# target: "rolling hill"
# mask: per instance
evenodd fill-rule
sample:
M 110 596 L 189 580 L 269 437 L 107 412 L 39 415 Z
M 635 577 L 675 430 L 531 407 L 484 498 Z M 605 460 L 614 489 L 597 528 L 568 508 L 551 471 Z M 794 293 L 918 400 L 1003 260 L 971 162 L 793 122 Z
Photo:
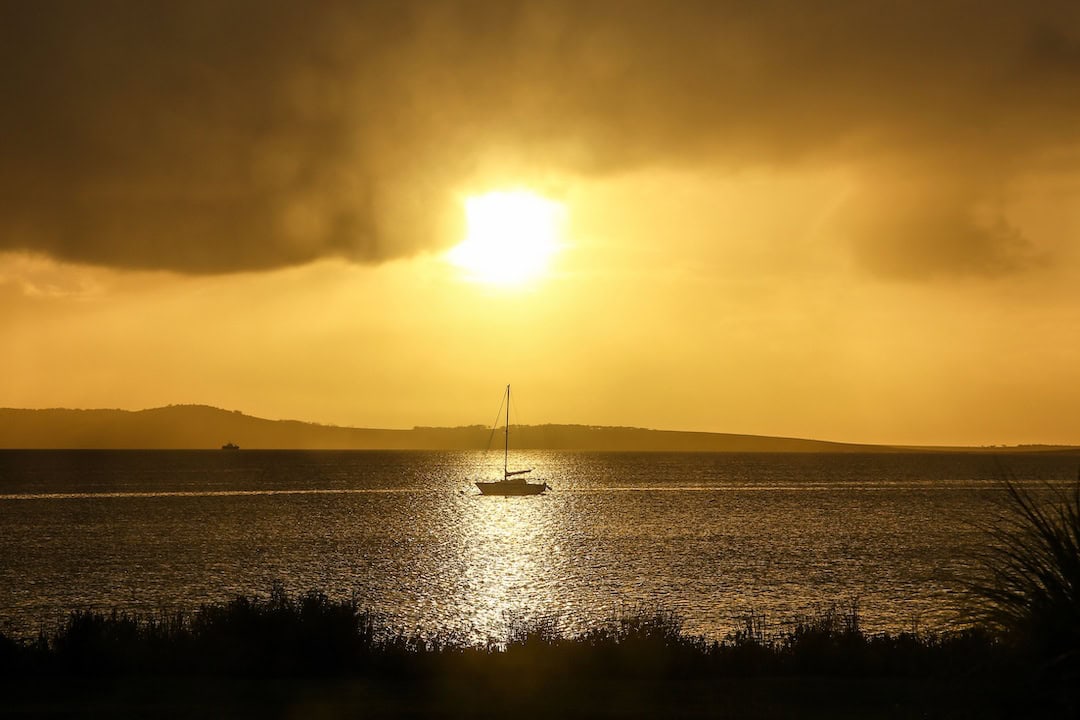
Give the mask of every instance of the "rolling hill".
M 177 405 L 138 411 L 107 409 L 0 409 L 0 449 L 214 449 L 229 441 L 248 449 L 385 449 L 480 450 L 502 444 L 486 426 L 418 427 L 408 430 L 339 427 L 289 420 L 270 420 L 203 405 Z M 896 452 L 926 450 L 961 450 L 965 448 L 918 448 L 852 444 L 803 439 L 719 433 L 669 431 L 638 428 L 551 424 L 514 427 L 512 436 L 514 448 L 613 451 L 784 452 Z M 1064 449 L 1049 446 L 1027 446 L 1010 450 L 1045 450 Z

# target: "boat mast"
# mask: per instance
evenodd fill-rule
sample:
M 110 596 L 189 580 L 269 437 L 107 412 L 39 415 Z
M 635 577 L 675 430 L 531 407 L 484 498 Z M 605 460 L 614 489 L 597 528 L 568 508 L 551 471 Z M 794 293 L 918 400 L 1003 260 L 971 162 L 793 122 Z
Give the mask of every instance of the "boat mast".
M 506 391 L 506 421 L 504 429 L 504 481 L 508 476 L 508 441 L 509 419 L 510 391 L 510 384 L 508 384 Z

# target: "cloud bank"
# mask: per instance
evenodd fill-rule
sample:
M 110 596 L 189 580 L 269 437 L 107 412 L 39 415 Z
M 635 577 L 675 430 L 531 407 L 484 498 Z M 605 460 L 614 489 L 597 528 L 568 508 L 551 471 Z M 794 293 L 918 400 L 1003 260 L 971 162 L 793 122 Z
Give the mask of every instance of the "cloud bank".
M 880 274 L 916 277 L 946 273 L 1001 274 L 1031 266 L 1037 255 L 1020 232 L 993 210 L 1011 180 L 1080 143 L 1080 6 L 1074 2 L 1008 3 L 777 2 L 509 1 L 319 2 L 24 2 L 0 2 L 0 249 L 37 251 L 68 260 L 121 267 L 212 273 L 276 268 L 332 255 L 373 263 L 445 245 L 454 187 L 495 168 L 598 176 L 660 165 L 803 166 L 819 163 L 849 167 L 862 184 L 841 211 L 837 227 L 866 266 Z

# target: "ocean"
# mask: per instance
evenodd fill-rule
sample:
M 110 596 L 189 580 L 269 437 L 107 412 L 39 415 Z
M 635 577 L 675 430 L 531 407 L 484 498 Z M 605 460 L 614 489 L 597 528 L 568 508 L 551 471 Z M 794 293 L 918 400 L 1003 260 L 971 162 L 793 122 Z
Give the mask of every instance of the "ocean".
M 471 481 L 500 475 L 502 453 L 234 451 L 0 451 L 0 632 L 19 635 L 55 625 L 72 609 L 114 609 L 150 614 L 227 600 L 238 594 L 266 595 L 276 580 L 294 594 L 315 588 L 333 597 L 352 597 L 405 630 L 457 633 L 478 641 L 501 637 L 514 620 L 556 616 L 563 630 L 578 631 L 624 610 L 659 608 L 679 613 L 689 631 L 721 639 L 753 611 L 775 626 L 834 605 L 857 605 L 867 631 L 948 630 L 964 624 L 964 583 L 998 513 L 1003 477 L 1035 490 L 1076 479 L 1080 455 L 1051 453 L 773 454 L 511 452 L 511 467 L 532 467 L 553 489 L 540 497 L 481 497 Z

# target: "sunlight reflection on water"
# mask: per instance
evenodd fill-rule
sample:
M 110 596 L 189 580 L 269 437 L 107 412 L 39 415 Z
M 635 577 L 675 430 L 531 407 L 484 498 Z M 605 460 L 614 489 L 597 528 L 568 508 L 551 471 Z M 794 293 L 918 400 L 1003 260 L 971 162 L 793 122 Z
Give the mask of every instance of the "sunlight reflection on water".
M 678 454 L 518 453 L 511 464 L 535 468 L 554 490 L 534 498 L 481 497 L 469 480 L 497 474 L 493 457 L 476 453 L 245 452 L 0 453 L 0 620 L 30 630 L 74 607 L 119 608 L 148 612 L 227 599 L 234 593 L 265 594 L 276 578 L 294 592 L 316 587 L 335 597 L 355 597 L 407 629 L 454 630 L 479 640 L 502 635 L 510 618 L 558 614 L 565 630 L 578 630 L 624 607 L 663 607 L 683 614 L 688 630 L 722 637 L 751 608 L 779 621 L 822 604 L 858 599 L 868 630 L 942 629 L 958 621 L 962 574 L 985 536 L 973 523 L 986 519 L 1001 473 L 1001 460 L 988 456 L 799 456 Z M 1075 475 L 1076 457 L 1013 455 L 1003 461 L 1024 482 L 1067 480 Z

